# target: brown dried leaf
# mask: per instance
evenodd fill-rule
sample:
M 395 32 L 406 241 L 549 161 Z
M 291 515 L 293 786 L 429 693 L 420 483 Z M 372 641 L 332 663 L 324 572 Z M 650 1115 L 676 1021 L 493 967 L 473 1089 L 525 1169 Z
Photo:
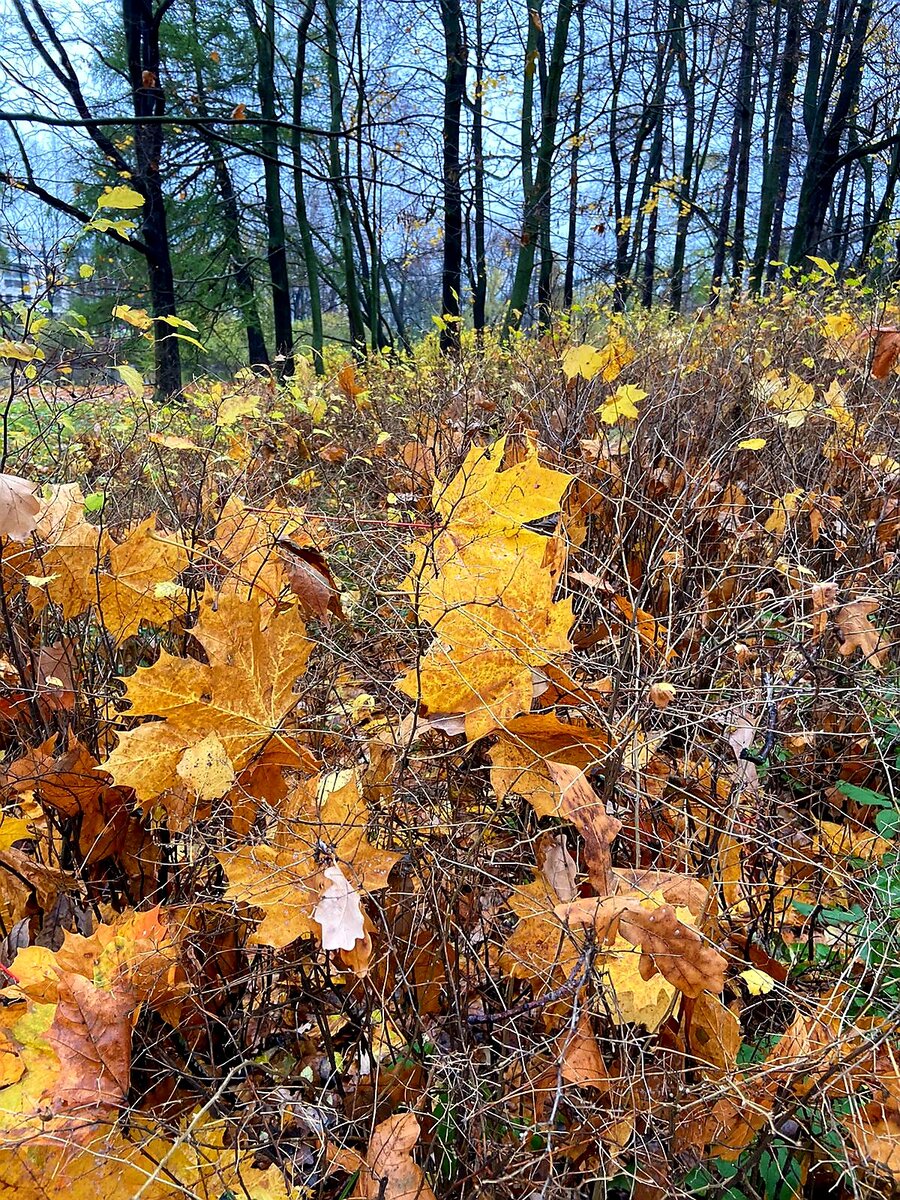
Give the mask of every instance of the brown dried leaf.
M 412 1152 L 418 1143 L 421 1132 L 419 1122 L 412 1112 L 404 1112 L 390 1117 L 378 1125 L 372 1134 L 366 1155 L 364 1170 L 360 1174 L 355 1195 L 360 1200 L 435 1200 L 434 1193 L 425 1179 L 424 1173 L 412 1158 Z
M 82 975 L 65 972 L 60 977 L 58 985 L 58 1004 L 48 1038 L 60 1061 L 60 1076 L 49 1098 L 60 1107 L 93 1109 L 119 1106 L 126 1095 L 130 1080 L 131 1036 L 130 1014 L 134 1005 L 129 995 L 101 990 Z
M 883 645 L 879 631 L 870 621 L 869 616 L 880 608 L 880 601 L 874 598 L 868 597 L 853 601 L 841 607 L 835 615 L 836 622 L 844 639 L 842 645 L 838 647 L 838 653 L 844 657 L 851 656 L 858 648 L 866 661 L 879 670 L 883 668 L 886 649 Z
M 556 907 L 557 915 L 566 925 L 593 924 L 603 942 L 612 942 L 619 931 L 630 943 L 641 948 L 640 975 L 647 981 L 657 972 L 691 998 L 698 996 L 705 990 L 718 993 L 724 989 L 725 958 L 706 943 L 697 931 L 680 921 L 671 905 L 667 904 L 649 910 L 636 896 L 608 896 L 602 899 L 589 898 Z
M 621 822 L 607 813 L 602 802 L 588 782 L 583 772 L 572 766 L 562 763 L 548 762 L 548 768 L 560 791 L 559 814 L 574 825 L 584 840 L 584 856 L 591 882 L 599 896 L 607 895 L 612 889 L 612 866 L 610 848 L 621 828 Z
M 578 1087 L 592 1087 L 604 1092 L 609 1090 L 610 1077 L 588 1014 L 583 1012 L 574 1033 L 565 1032 L 561 1035 L 560 1044 L 562 1055 L 561 1073 L 564 1080 Z
M 576 880 L 577 876 L 577 866 L 569 851 L 563 834 L 548 837 L 543 847 L 541 862 L 541 869 L 548 883 L 563 903 L 573 900 L 577 894 Z

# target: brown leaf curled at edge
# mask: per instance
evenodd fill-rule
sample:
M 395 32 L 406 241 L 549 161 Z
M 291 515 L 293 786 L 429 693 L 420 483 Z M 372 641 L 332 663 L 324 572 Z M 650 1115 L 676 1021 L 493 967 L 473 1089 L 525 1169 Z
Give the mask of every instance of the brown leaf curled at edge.
M 300 611 L 305 619 L 319 619 L 327 623 L 332 615 L 342 620 L 346 620 L 340 601 L 337 585 L 323 555 L 313 547 L 301 547 L 286 538 L 279 538 L 275 541 L 280 553 L 281 562 L 288 579 L 291 590 L 298 599 Z
M 612 867 L 610 847 L 621 829 L 621 822 L 607 813 L 602 801 L 588 782 L 583 771 L 567 764 L 549 761 L 547 765 L 560 790 L 560 814 L 574 825 L 584 840 L 584 856 L 592 884 L 599 895 L 607 895 L 612 889 Z
M 883 380 L 887 378 L 900 356 L 900 332 L 894 328 L 879 328 L 871 332 L 874 346 L 871 367 L 872 377 L 877 380 Z
M 582 899 L 555 907 L 557 914 L 566 925 L 583 924 L 593 925 L 603 942 L 610 942 L 619 933 L 641 950 L 640 975 L 646 981 L 658 972 L 687 996 L 696 997 L 704 991 L 718 993 L 723 990 L 726 958 L 706 944 L 699 933 L 679 920 L 669 903 L 653 909 L 646 908 L 638 897 L 632 895 Z

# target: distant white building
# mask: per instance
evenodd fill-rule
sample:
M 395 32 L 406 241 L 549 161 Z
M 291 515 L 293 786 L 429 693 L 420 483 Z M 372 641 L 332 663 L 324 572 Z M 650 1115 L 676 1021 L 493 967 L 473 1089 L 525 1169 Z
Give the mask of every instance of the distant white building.
M 48 271 L 42 269 L 42 264 L 33 263 L 27 264 L 20 258 L 14 261 L 0 262 L 0 304 L 10 305 L 22 301 L 28 303 L 41 299 L 49 301 L 52 313 L 59 314 L 66 311 L 70 306 L 70 289 L 51 267 Z

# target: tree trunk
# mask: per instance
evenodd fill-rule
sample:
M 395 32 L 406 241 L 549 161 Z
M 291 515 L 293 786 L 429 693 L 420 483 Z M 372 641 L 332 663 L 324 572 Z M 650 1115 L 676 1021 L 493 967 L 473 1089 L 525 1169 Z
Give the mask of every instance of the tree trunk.
M 821 74 L 821 82 L 814 104 L 810 100 L 811 118 L 807 123 L 810 144 L 800 189 L 795 227 L 789 254 L 790 265 L 798 265 L 811 253 L 815 254 L 819 247 L 844 135 L 858 95 L 864 62 L 865 43 L 872 14 L 872 0 L 861 0 L 856 10 L 855 20 L 849 11 L 844 27 L 834 33 L 829 57 Z M 840 83 L 837 98 L 833 100 L 833 83 L 840 68 Z
M 485 211 L 484 188 L 485 175 L 483 129 L 484 57 L 482 18 L 482 0 L 475 0 L 476 82 L 473 107 L 472 150 L 474 181 L 474 211 L 475 259 L 472 307 L 472 318 L 477 340 L 481 342 L 486 321 L 487 281 L 485 230 Z
M 586 0 L 578 0 L 576 11 L 578 35 L 576 89 L 574 99 L 573 122 L 569 178 L 569 203 L 563 297 L 563 307 L 569 311 L 573 305 L 575 261 L 577 239 L 578 173 L 581 136 L 585 67 L 586 33 L 584 13 Z
M 329 163 L 330 183 L 334 196 L 343 261 L 344 293 L 347 307 L 350 342 L 357 354 L 365 355 L 366 337 L 354 258 L 353 235 L 346 185 L 346 176 L 341 162 L 340 137 L 342 130 L 342 100 L 337 35 L 338 25 L 337 0 L 325 0 L 325 14 L 326 42 L 325 58 L 329 89 L 330 113 Z
M 547 230 L 550 218 L 552 169 L 555 157 L 555 145 L 561 84 L 569 27 L 574 0 L 559 0 L 550 61 L 547 71 L 547 85 L 541 108 L 541 134 L 533 185 L 525 194 L 523 223 L 516 269 L 504 329 L 505 334 L 519 327 L 528 299 L 534 266 L 536 247 L 542 230 Z M 549 319 L 549 274 L 553 263 L 549 259 L 541 271 L 544 277 L 541 313 L 542 320 Z
M 305 172 L 302 124 L 306 55 L 308 35 L 317 0 L 306 0 L 297 25 L 296 51 L 293 84 L 293 128 L 291 132 L 291 146 L 296 217 L 306 272 L 312 330 L 312 347 L 314 367 L 317 375 L 324 375 L 324 337 L 321 298 L 318 271 L 318 257 L 315 250 L 312 230 L 308 216 L 305 194 Z
M 746 25 L 743 32 L 741 54 L 742 68 L 738 104 L 739 146 L 736 175 L 734 227 L 732 237 L 732 278 L 734 286 L 740 291 L 746 254 L 745 245 L 746 214 L 749 193 L 750 159 L 754 110 L 754 71 L 757 35 L 757 23 L 759 0 L 748 0 Z
M 223 233 L 246 334 L 249 365 L 254 366 L 269 366 L 269 358 L 260 320 L 252 275 L 242 239 L 239 208 L 231 174 L 220 143 L 211 130 L 201 124 L 198 131 L 212 162 L 213 173 L 222 206 Z M 197 114 L 202 117 L 208 116 L 207 94 L 199 54 L 194 52 L 194 79 L 197 96 Z M 196 0 L 190 0 L 190 14 L 194 44 L 199 47 Z
M 768 263 L 778 258 L 780 247 L 780 230 L 774 248 L 772 244 L 776 212 L 783 213 L 790 167 L 790 154 L 793 136 L 793 107 L 800 52 L 800 25 L 802 10 L 802 0 L 787 0 L 787 17 L 775 107 L 771 154 L 766 164 L 763 176 L 755 252 L 750 277 L 750 290 L 757 293 L 768 272 Z
M 157 318 L 177 315 L 175 287 L 160 169 L 164 125 L 159 121 L 148 124 L 139 123 L 141 117 L 161 118 L 165 111 L 165 99 L 160 78 L 159 24 L 164 10 L 153 11 L 152 0 L 123 0 L 122 9 L 126 58 L 135 116 L 135 170 L 131 182 L 144 198 L 141 214 L 142 240 L 146 246 L 152 313 Z M 154 334 L 156 389 L 161 396 L 170 397 L 181 391 L 182 379 L 179 343 L 174 330 L 163 322 L 156 322 Z
M 444 230 L 442 276 L 442 324 L 440 332 L 440 347 L 443 352 L 459 353 L 461 328 L 460 294 L 462 285 L 463 245 L 463 216 L 461 187 L 460 144 L 461 115 L 465 89 L 468 51 L 463 26 L 460 0 L 439 0 L 444 37 L 446 65 L 443 106 L 443 182 Z
M 292 315 L 279 161 L 279 138 L 276 124 L 277 110 L 274 72 L 275 66 L 275 0 L 264 0 L 264 21 L 260 23 L 253 0 L 244 0 L 244 6 L 254 39 L 257 59 L 257 88 L 261 114 L 264 119 L 260 137 L 262 151 L 266 205 L 267 255 L 270 275 L 275 337 L 275 349 L 279 375 L 292 374 L 294 369 L 292 354 L 293 338 Z
M 713 263 L 709 303 L 714 306 L 719 300 L 731 231 L 732 208 L 739 171 L 745 155 L 745 137 L 749 124 L 748 114 L 752 92 L 757 0 L 748 0 L 743 24 L 742 42 L 732 129 L 724 182 L 722 188 L 722 198 L 713 254 Z M 742 246 L 744 213 L 737 216 L 735 233 L 740 232 Z M 743 199 L 746 205 L 746 186 Z

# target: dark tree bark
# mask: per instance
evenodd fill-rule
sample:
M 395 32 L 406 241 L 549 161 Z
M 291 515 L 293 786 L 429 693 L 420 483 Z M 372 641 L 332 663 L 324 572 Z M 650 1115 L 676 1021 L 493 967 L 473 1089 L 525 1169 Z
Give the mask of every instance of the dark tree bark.
M 325 57 L 329 88 L 330 114 L 329 162 L 330 184 L 333 193 L 343 260 L 344 292 L 347 308 L 350 340 L 356 354 L 365 354 L 366 336 L 356 272 L 352 223 L 346 184 L 347 175 L 341 161 L 340 135 L 342 130 L 342 97 L 338 51 L 338 25 L 337 0 L 325 0 L 325 24 L 326 38 Z
M 568 35 L 574 0 L 559 0 L 550 59 L 547 69 L 547 80 L 541 104 L 541 131 L 535 172 L 531 187 L 526 187 L 522 230 L 516 268 L 504 329 L 505 333 L 518 328 L 528 300 L 536 255 L 536 248 L 543 231 L 545 249 L 549 251 L 547 232 L 550 220 L 552 171 L 555 158 L 559 101 Z M 549 319 L 549 286 L 553 259 L 548 255 L 542 262 L 542 279 L 539 301 L 542 322 Z M 530 26 L 541 28 L 539 14 L 529 12 Z
M 836 173 L 840 166 L 841 148 L 859 91 L 864 63 L 865 44 L 872 15 L 872 0 L 848 1 L 843 5 L 843 20 L 831 24 L 827 0 L 820 0 L 812 33 L 804 102 L 804 117 L 809 145 L 799 194 L 796 222 L 789 253 L 790 265 L 799 265 L 809 254 L 818 252 Z M 830 45 L 824 53 L 824 38 L 828 28 L 832 28 Z
M 468 51 L 463 24 L 460 0 L 439 0 L 445 50 L 445 72 L 443 106 L 443 156 L 442 160 L 444 221 L 440 347 L 443 352 L 458 353 L 460 348 L 461 322 L 460 296 L 462 285 L 463 247 L 463 215 L 461 181 L 460 142 L 462 106 L 465 93 Z
M 317 0 L 305 0 L 297 27 L 295 64 L 293 82 L 293 128 L 291 132 L 291 146 L 296 216 L 306 272 L 312 330 L 312 346 L 314 367 L 317 375 L 324 375 L 324 335 L 318 261 L 306 204 L 305 189 L 305 170 L 302 122 L 307 43 L 309 31 Z
M 751 109 L 756 43 L 756 22 L 759 0 L 746 0 L 732 129 L 713 255 L 713 262 L 709 301 L 712 306 L 719 302 L 729 242 L 739 235 L 741 258 L 743 258 L 743 233 L 746 203 L 746 176 L 742 175 L 749 150 L 749 137 L 752 121 Z M 732 206 L 734 202 L 736 185 L 743 179 L 743 199 L 744 209 L 736 214 L 735 227 L 732 232 Z M 740 260 L 733 256 L 733 267 Z M 738 205 L 742 202 L 739 192 Z
M 212 163 L 213 174 L 221 202 L 223 233 L 246 334 L 249 365 L 268 367 L 269 359 L 258 308 L 253 277 L 242 239 L 240 213 L 231 173 L 220 142 L 209 128 L 198 125 L 198 131 Z M 207 94 L 199 54 L 195 52 L 194 79 L 197 99 L 196 104 L 198 115 L 208 116 Z M 189 6 L 194 41 L 199 48 L 196 0 L 190 0 Z
M 802 0 L 786 0 L 785 32 L 774 112 L 771 151 L 764 169 L 754 258 L 750 276 L 751 291 L 758 292 L 770 268 L 768 264 L 778 258 L 780 251 L 780 220 L 785 204 L 793 136 L 793 107 L 800 52 Z M 776 236 L 776 213 L 780 219 Z
M 260 139 L 262 150 L 266 207 L 267 255 L 271 284 L 276 355 L 279 375 L 292 374 L 294 369 L 292 353 L 293 338 L 292 313 L 279 159 L 279 141 L 277 123 L 277 100 L 275 82 L 275 0 L 263 0 L 263 18 L 261 22 L 253 0 L 244 0 L 244 6 L 253 36 L 256 50 L 257 89 L 261 114 L 266 123 L 262 125 Z
M 485 169 L 483 125 L 484 119 L 484 54 L 482 12 L 482 0 L 475 0 L 475 91 L 473 103 L 472 140 L 474 226 L 475 258 L 472 285 L 472 318 L 477 340 L 481 342 L 486 322 L 487 284 L 487 271 L 485 225 Z
M 160 168 L 164 127 L 162 123 L 144 124 L 139 119 L 145 116 L 161 117 L 165 111 L 165 98 L 160 78 L 161 68 L 159 26 L 168 4 L 164 2 L 154 10 L 152 0 L 123 0 L 122 11 L 127 67 L 135 117 L 135 166 L 131 182 L 144 198 L 141 214 L 142 240 L 146 246 L 152 313 L 157 318 L 177 315 L 176 294 Z M 157 391 L 164 396 L 173 396 L 180 390 L 182 381 L 179 343 L 174 331 L 163 322 L 157 324 L 154 341 Z
M 573 110 L 573 128 L 570 159 L 568 217 L 563 296 L 563 305 L 566 310 L 571 309 L 574 295 L 574 281 L 577 232 L 579 170 L 584 90 L 586 39 L 585 14 L 585 0 L 578 0 L 575 11 L 578 34 L 575 96 Z

